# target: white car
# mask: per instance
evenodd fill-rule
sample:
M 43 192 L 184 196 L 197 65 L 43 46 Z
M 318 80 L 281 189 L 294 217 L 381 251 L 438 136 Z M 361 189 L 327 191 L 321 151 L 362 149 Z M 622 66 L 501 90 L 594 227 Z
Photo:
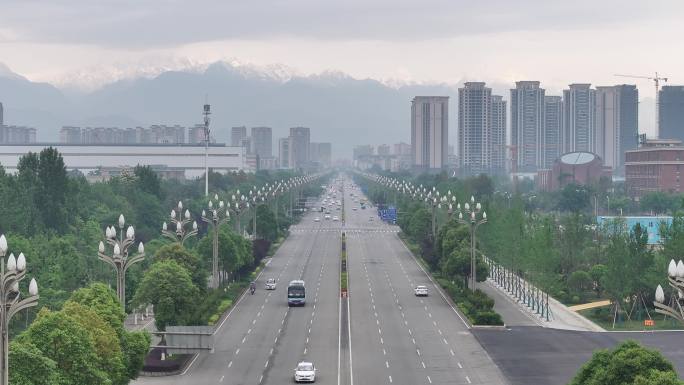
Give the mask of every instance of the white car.
M 324 219 L 328 220 L 332 218 L 331 217 L 329 214 L 326 214 L 324 217 Z
M 416 296 L 428 296 L 428 291 L 427 287 L 423 285 L 419 285 L 418 287 L 417 285 L 414 291 L 414 292 Z
M 351 208 L 355 211 L 357 210 L 357 207 L 355 207 Z
M 314 220 L 316 222 L 320 222 L 320 218 L 319 217 L 315 217 Z
M 294 378 L 295 382 L 315 382 L 315 378 L 316 370 L 313 363 L 309 362 L 300 362 L 295 370 Z
M 270 278 L 266 281 L 265 288 L 267 290 L 275 290 L 276 288 L 276 281 L 274 278 Z
M 333 216 L 332 220 L 335 221 L 339 221 L 339 217 L 337 216 Z

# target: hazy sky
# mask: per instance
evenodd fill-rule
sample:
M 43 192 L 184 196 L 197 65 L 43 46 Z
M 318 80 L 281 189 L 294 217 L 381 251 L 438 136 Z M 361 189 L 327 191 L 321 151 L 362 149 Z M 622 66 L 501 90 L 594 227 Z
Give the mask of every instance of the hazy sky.
M 96 0 L 2 0 L 0 10 L 0 61 L 27 78 L 63 85 L 73 83 L 88 85 L 135 74 L 152 73 L 164 68 L 177 69 L 220 60 L 232 59 L 263 66 L 282 63 L 302 75 L 335 69 L 359 78 L 373 78 L 386 81 L 445 82 L 454 83 L 469 79 L 508 84 L 523 79 L 540 80 L 553 93 L 571 82 L 589 82 L 602 85 L 638 82 L 642 96 L 653 96 L 651 83 L 613 77 L 615 73 L 646 75 L 658 71 L 671 77 L 671 83 L 684 83 L 684 0 L 584 0 L 561 1 L 505 0 L 351 0 L 337 1 L 315 0 Z

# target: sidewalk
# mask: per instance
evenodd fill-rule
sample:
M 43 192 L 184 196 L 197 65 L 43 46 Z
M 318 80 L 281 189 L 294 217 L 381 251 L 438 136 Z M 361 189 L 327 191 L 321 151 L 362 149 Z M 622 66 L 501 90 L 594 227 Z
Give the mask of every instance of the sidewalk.
M 144 330 L 153 331 L 155 330 L 154 319 L 154 315 L 152 311 L 152 306 L 149 306 L 146 312 L 138 313 L 132 313 L 127 315 L 124 321 L 124 328 L 129 331 L 135 331 Z
M 606 330 L 579 314 L 571 310 L 566 306 L 552 297 L 549 297 L 549 306 L 550 312 L 549 321 L 523 303 L 519 302 L 514 296 L 501 287 L 494 280 L 488 279 L 486 281 L 478 284 L 479 288 L 495 299 L 495 309 L 502 317 L 507 326 L 513 326 L 538 325 L 543 327 L 566 330 L 589 331 L 602 332 Z

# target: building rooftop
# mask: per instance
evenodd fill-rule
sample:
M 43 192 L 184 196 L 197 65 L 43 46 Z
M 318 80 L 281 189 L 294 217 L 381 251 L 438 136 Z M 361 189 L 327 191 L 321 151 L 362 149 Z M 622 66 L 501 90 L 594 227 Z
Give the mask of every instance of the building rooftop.
M 574 152 L 572 153 L 568 153 L 561 156 L 560 160 L 562 163 L 574 165 L 586 164 L 591 162 L 598 157 L 597 155 L 587 152 Z

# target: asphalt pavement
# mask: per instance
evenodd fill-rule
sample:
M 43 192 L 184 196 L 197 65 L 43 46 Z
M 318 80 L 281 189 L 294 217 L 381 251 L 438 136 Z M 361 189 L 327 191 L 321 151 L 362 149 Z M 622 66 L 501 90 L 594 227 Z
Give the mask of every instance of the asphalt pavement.
M 398 227 L 385 224 L 378 220 L 375 209 L 361 210 L 357 202 L 352 202 L 347 191 L 346 202 L 346 221 L 349 279 L 349 298 L 351 310 L 351 341 L 353 361 L 353 379 L 355 384 L 506 384 L 502 374 L 472 334 L 461 317 L 441 295 L 398 237 Z M 416 297 L 413 290 L 416 285 L 427 285 L 431 294 L 427 297 Z
M 216 331 L 214 353 L 201 353 L 184 374 L 176 376 L 138 379 L 133 384 L 177 384 L 181 385 L 218 384 L 292 384 L 295 365 L 302 360 L 312 361 L 317 368 L 316 383 L 353 385 L 358 384 L 485 384 L 492 385 L 507 384 L 500 371 L 457 313 L 439 292 L 397 236 L 398 228 L 381 222 L 374 207 L 362 210 L 349 194 L 360 191 L 345 189 L 345 221 L 326 220 L 321 212 L 308 212 L 300 223 L 291 227 L 290 235 L 270 261 L 257 281 L 258 288 L 255 294 L 242 296 Z M 339 261 L 342 230 L 347 234 L 349 285 L 349 325 L 340 324 Z M 287 283 L 293 279 L 305 279 L 307 292 L 307 306 L 288 308 L 286 298 Z M 415 297 L 413 287 L 420 284 L 429 286 L 429 297 Z M 265 291 L 264 282 L 269 278 L 276 278 L 278 285 L 276 291 Z M 339 332 L 341 326 L 350 329 L 350 337 L 343 345 Z M 339 347 L 348 348 L 349 356 L 340 361 Z M 331 215 L 342 216 L 333 206 Z M 346 179 L 345 187 L 352 183 Z
M 638 341 L 648 347 L 656 349 L 672 362 L 680 376 L 684 371 L 684 352 L 681 348 L 681 342 L 684 337 L 684 331 L 670 331 L 643 333 L 625 332 L 591 332 L 536 327 L 514 327 L 507 330 L 475 330 L 474 333 L 501 369 L 512 385 L 561 385 L 569 383 L 583 364 L 591 358 L 593 352 L 598 349 L 613 348 L 622 341 L 630 339 Z
M 201 353 L 183 375 L 155 378 L 141 377 L 133 384 L 280 384 L 292 382 L 295 367 L 300 360 L 312 360 L 318 370 L 317 383 L 328 384 L 337 384 L 338 308 L 340 233 L 341 222 L 326 221 L 314 222 L 319 213 L 309 212 L 297 226 L 293 226 L 291 234 L 272 258 L 257 281 L 257 290 L 254 295 L 244 295 L 215 333 L 215 353 Z M 287 284 L 294 279 L 302 279 L 306 281 L 307 301 L 306 306 L 289 308 L 287 304 Z M 273 291 L 264 290 L 264 283 L 269 278 L 277 278 L 277 288 Z

